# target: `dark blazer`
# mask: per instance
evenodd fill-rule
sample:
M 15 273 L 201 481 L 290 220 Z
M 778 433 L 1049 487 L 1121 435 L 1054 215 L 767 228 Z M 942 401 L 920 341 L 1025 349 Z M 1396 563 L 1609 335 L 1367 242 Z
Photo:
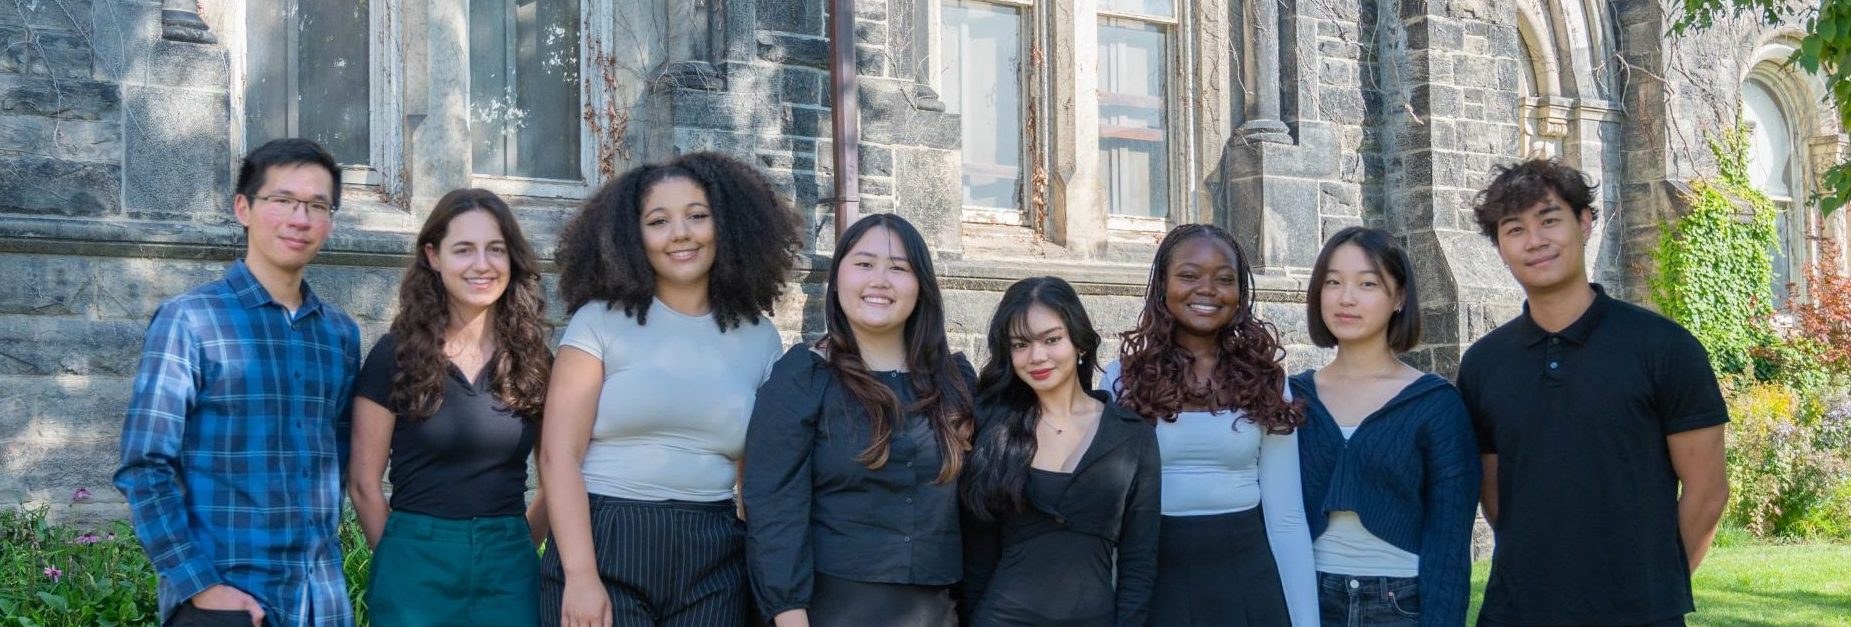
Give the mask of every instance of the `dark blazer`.
M 973 612 L 990 584 L 1006 541 L 1019 541 L 1062 529 L 1101 537 L 1116 547 L 1116 625 L 1144 625 L 1155 583 L 1160 506 L 1161 464 L 1153 425 L 1096 391 L 1091 394 L 1106 404 L 1098 429 L 1073 472 L 1071 483 L 1051 510 L 1030 501 L 1029 509 L 986 524 L 967 513 L 964 517 L 965 577 L 962 592 L 964 612 Z M 979 433 L 1002 427 L 999 422 L 979 407 Z M 1056 594 L 1076 594 L 1074 586 L 1055 577 L 1046 582 L 1061 589 Z

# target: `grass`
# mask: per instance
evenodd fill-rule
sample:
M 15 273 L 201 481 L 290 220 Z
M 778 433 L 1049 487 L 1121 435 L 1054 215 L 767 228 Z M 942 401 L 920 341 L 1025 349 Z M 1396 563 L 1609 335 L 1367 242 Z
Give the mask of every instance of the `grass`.
M 1725 543 L 1710 551 L 1694 578 L 1696 612 L 1687 618 L 1691 627 L 1814 627 L 1851 626 L 1851 544 L 1805 544 Z M 1475 623 L 1489 569 L 1488 560 L 1474 564 L 1473 597 L 1467 625 Z

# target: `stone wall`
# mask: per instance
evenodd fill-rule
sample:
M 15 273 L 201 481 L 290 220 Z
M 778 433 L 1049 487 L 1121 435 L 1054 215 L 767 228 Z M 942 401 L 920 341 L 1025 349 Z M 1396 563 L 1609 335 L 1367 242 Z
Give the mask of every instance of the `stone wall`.
M 1590 256 L 1597 277 L 1640 296 L 1641 261 L 1663 217 L 1676 214 L 1678 184 L 1711 169 L 1699 139 L 1733 117 L 1733 89 L 1786 31 L 1737 24 L 1679 43 L 1667 43 L 1665 9 L 1653 2 L 1567 4 L 1541 0 L 1290 0 L 1265 3 L 1178 0 L 1185 12 L 1177 132 L 1191 144 L 1175 167 L 1187 199 L 1171 222 L 1211 221 L 1233 230 L 1257 264 L 1259 314 L 1280 328 L 1292 372 L 1322 363 L 1330 353 L 1310 347 L 1302 304 L 1307 274 L 1324 237 L 1350 224 L 1381 226 L 1404 238 L 1419 271 L 1429 343 L 1409 359 L 1449 374 L 1464 347 L 1515 313 L 1522 297 L 1467 213 L 1493 165 L 1517 159 L 1527 132 L 1602 182 L 1605 225 Z M 229 0 L 48 0 L 0 10 L 0 506 L 49 504 L 58 515 L 84 521 L 121 516 L 121 500 L 110 486 L 119 429 L 146 321 L 159 302 L 218 276 L 243 247 L 229 208 L 233 167 L 244 140 L 237 123 L 240 4 Z M 821 333 L 821 279 L 834 243 L 825 0 L 587 0 L 585 88 L 597 182 L 633 165 L 693 150 L 721 150 L 759 165 L 809 224 L 805 255 L 776 317 L 787 343 Z M 1111 346 L 1136 321 L 1158 232 L 1106 229 L 1095 167 L 1071 152 L 1089 136 L 1087 50 L 1048 49 L 1047 143 L 1030 142 L 1035 158 L 1046 157 L 1046 223 L 965 223 L 960 212 L 960 117 L 946 113 L 924 72 L 932 0 L 864 0 L 855 17 L 862 141 L 859 147 L 862 211 L 895 211 L 918 223 L 935 248 L 954 346 L 981 360 L 982 335 L 1001 290 L 1020 277 L 1058 273 L 1076 284 Z M 450 1 L 372 0 L 376 93 L 394 94 L 373 112 L 380 167 L 347 187 L 335 234 L 308 276 L 319 292 L 357 317 L 370 344 L 395 314 L 393 294 L 413 233 L 435 199 L 450 188 L 471 185 L 466 108 L 466 15 Z M 545 256 L 583 191 L 509 196 Z M 1096 2 L 1046 0 L 1039 46 L 1087 45 L 1092 22 L 1064 11 Z M 1555 67 L 1526 98 L 1523 67 L 1539 48 Z M 1837 127 L 1819 121 L 1813 164 L 1843 149 Z M 78 486 L 94 495 L 84 505 L 69 502 Z M 1843 217 L 1819 227 L 1843 233 Z

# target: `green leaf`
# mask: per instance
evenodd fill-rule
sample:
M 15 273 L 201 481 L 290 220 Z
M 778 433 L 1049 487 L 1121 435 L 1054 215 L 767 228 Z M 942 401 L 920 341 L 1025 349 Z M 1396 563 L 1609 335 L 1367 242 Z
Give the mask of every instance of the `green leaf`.
M 36 593 L 38 598 L 47 605 L 61 612 L 68 611 L 68 603 L 65 597 L 42 591 Z

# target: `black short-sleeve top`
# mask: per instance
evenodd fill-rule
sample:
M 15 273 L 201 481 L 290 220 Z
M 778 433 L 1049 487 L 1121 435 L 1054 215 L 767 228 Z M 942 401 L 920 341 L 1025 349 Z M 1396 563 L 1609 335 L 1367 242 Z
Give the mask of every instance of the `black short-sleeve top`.
M 355 395 L 382 405 L 397 416 L 391 442 L 389 479 L 392 487 L 391 509 L 448 519 L 519 515 L 524 514 L 528 459 L 537 437 L 537 425 L 510 412 L 493 393 L 495 365 L 505 357 L 499 352 L 490 358 L 472 384 L 454 364 L 447 364 L 440 408 L 431 417 L 417 422 L 399 414 L 391 399 L 393 374 L 398 370 L 395 336 L 386 333 L 371 349 L 355 382 Z
M 934 430 L 925 416 L 909 411 L 892 436 L 888 459 L 878 470 L 853 459 L 870 443 L 867 411 L 835 374 L 832 365 L 801 342 L 779 360 L 760 389 L 748 429 L 742 490 L 747 520 L 747 560 L 758 601 L 766 616 L 809 606 L 815 573 L 854 581 L 944 587 L 958 582 L 962 573 L 957 482 L 935 483 L 943 461 Z M 902 407 L 911 405 L 918 397 L 907 372 L 874 372 L 875 378 L 895 392 Z M 968 390 L 974 388 L 975 372 L 961 354 L 954 359 Z
M 1596 284 L 1594 302 L 1576 322 L 1553 334 L 1536 325 L 1528 311 L 1479 340 L 1462 356 L 1459 389 L 1474 422 L 1482 453 L 1497 455 L 1498 516 L 1492 569 L 1483 608 L 1487 624 L 1645 624 L 1679 616 L 1693 610 L 1688 564 L 1680 538 L 1677 515 L 1678 479 L 1670 462 L 1667 435 L 1727 423 L 1727 410 L 1704 349 L 1688 331 L 1657 313 L 1611 298 Z

